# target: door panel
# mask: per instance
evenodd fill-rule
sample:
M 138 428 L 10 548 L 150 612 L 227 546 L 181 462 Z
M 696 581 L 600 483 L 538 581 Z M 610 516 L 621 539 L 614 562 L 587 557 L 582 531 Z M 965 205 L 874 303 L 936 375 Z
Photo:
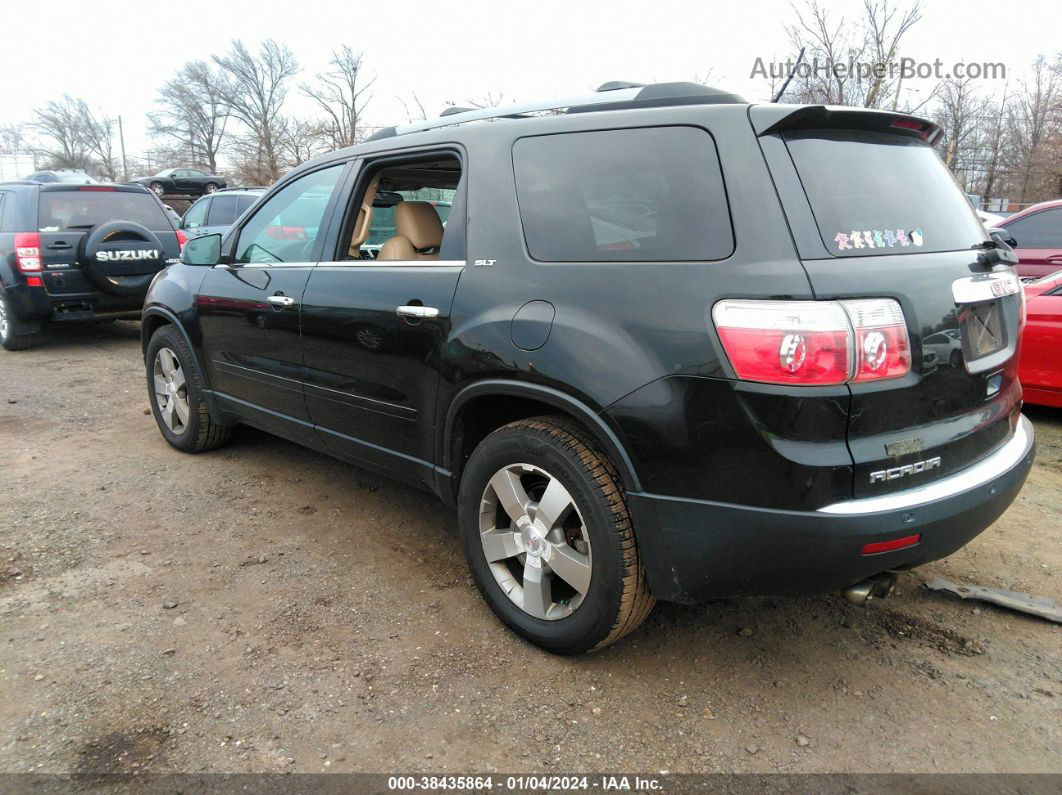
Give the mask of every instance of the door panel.
M 373 466 L 383 467 L 408 479 L 430 483 L 436 401 L 443 348 L 450 329 L 449 313 L 464 262 L 397 263 L 389 265 L 321 264 L 311 273 L 303 301 L 302 323 L 307 407 L 325 445 L 337 455 Z M 417 320 L 399 316 L 395 310 L 404 304 L 438 308 L 438 317 Z
M 287 418 L 308 421 L 301 380 L 302 357 L 299 324 L 299 303 L 313 266 L 307 263 L 267 267 L 249 265 L 240 267 L 219 266 L 211 270 L 202 283 L 197 300 L 197 310 L 202 330 L 204 359 L 210 384 L 214 390 Z M 287 297 L 293 299 L 289 306 L 271 303 L 270 298 Z

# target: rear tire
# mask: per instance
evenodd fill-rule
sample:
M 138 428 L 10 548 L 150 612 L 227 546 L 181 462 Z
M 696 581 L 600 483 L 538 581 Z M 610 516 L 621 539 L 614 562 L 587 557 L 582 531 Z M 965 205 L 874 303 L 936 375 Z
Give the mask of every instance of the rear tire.
M 540 417 L 514 422 L 490 434 L 472 453 L 460 482 L 459 523 L 466 558 L 481 594 L 499 619 L 519 635 L 547 651 L 568 655 L 604 648 L 637 628 L 656 603 L 648 588 L 624 494 L 615 467 L 580 426 L 558 417 Z
M 216 192 L 219 188 L 218 184 L 212 183 L 207 183 L 205 186 L 205 193 L 209 194 Z
M 149 184 L 149 189 L 156 194 L 160 198 L 164 195 L 165 191 L 164 185 L 159 182 L 153 182 Z
M 210 415 L 203 393 L 205 381 L 194 356 L 184 338 L 173 326 L 163 325 L 152 335 L 145 358 L 149 399 L 152 411 L 161 433 L 169 444 L 181 451 L 192 453 L 204 452 L 220 446 L 228 440 L 232 429 L 216 423 Z
M 36 341 L 37 333 L 18 333 L 19 323 L 14 317 L 12 309 L 6 295 L 0 289 L 0 345 L 7 351 L 19 351 L 30 347 Z

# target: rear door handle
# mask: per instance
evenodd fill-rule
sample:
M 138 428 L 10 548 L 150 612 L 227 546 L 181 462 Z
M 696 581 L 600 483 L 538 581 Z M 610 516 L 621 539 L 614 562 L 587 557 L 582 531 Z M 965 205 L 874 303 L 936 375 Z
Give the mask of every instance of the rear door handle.
M 435 318 L 439 316 L 439 310 L 434 307 L 415 305 L 403 305 L 396 308 L 398 316 L 417 319 L 422 319 Z
M 1062 264 L 1062 255 L 1051 255 L 1046 258 L 1049 263 L 1056 264 Z
M 275 295 L 267 297 L 266 301 L 274 307 L 292 307 L 295 303 L 295 299 L 291 297 L 282 295 Z

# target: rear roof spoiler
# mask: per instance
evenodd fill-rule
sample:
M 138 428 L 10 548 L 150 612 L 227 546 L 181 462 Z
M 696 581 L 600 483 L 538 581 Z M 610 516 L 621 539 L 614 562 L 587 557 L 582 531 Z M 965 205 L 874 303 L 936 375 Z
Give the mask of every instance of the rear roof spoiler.
M 940 126 L 926 119 L 907 114 L 880 110 L 837 106 L 815 105 L 810 106 L 771 104 L 750 107 L 750 120 L 757 135 L 761 136 L 798 130 L 827 129 L 850 129 L 889 132 L 919 138 L 932 145 L 938 142 L 944 131 Z

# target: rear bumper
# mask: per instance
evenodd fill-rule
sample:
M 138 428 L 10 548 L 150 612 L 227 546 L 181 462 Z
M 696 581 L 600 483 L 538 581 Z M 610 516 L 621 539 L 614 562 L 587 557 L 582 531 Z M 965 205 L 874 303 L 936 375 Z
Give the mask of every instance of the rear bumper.
M 66 294 L 50 293 L 40 287 L 29 287 L 22 283 L 6 287 L 6 293 L 16 321 L 27 323 L 35 323 L 43 321 L 88 320 L 99 317 L 137 317 L 142 310 L 143 297 L 120 297 L 101 292 L 83 292 Z
M 950 555 L 979 534 L 1004 512 L 1022 488 L 1034 459 L 1034 433 L 1031 423 L 1022 416 L 1010 441 L 974 466 L 926 486 L 882 496 L 839 502 L 816 511 L 797 512 L 634 493 L 627 495 L 651 589 L 658 599 L 690 603 L 717 596 L 822 592 L 838 590 L 886 570 L 912 567 Z M 921 539 L 916 546 L 872 555 L 861 554 L 865 543 L 902 538 L 921 533 Z

